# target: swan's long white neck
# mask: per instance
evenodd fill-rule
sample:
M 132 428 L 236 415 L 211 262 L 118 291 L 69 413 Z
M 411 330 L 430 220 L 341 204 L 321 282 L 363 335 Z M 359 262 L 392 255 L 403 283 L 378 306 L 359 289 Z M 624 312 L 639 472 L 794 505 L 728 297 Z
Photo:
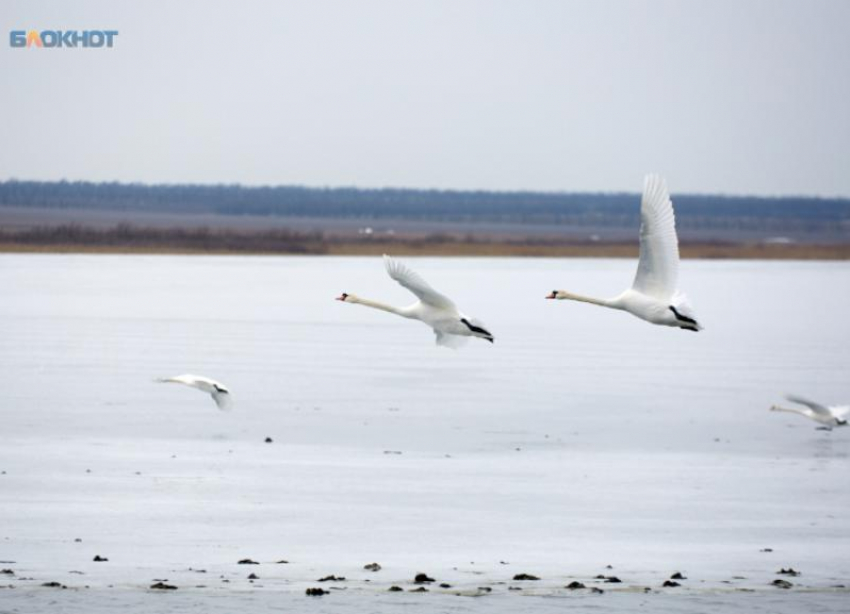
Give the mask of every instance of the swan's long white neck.
M 615 299 L 600 299 L 576 294 L 563 290 L 558 290 L 555 299 L 564 300 L 571 300 L 588 303 L 615 309 L 622 309 L 622 306 L 617 303 Z
M 406 310 L 402 308 L 398 308 L 393 306 L 352 295 L 349 294 L 345 300 L 348 302 L 358 304 L 384 311 L 405 317 L 410 317 Z
M 776 405 L 771 407 L 771 411 L 778 411 L 799 414 L 799 415 L 808 416 L 809 412 L 808 410 L 796 408 L 788 408 Z

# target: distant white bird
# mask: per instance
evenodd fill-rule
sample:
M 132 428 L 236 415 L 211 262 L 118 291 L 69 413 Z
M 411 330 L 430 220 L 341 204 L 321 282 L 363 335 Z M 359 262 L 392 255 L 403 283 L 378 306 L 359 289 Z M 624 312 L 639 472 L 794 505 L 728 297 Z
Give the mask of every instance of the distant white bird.
M 220 410 L 226 410 L 230 409 L 232 402 L 230 391 L 224 384 L 203 376 L 188 374 L 185 374 L 172 377 L 156 379 L 156 381 L 164 383 L 178 383 L 209 393 Z
M 598 299 L 583 296 L 557 289 L 545 298 L 552 299 L 566 299 L 585 302 L 628 312 L 653 324 L 675 327 L 697 332 L 703 328 L 697 321 L 685 296 L 677 290 L 679 254 L 673 207 L 664 179 L 656 175 L 646 175 L 644 183 L 644 190 L 641 205 L 640 250 L 638 268 L 632 287 L 612 299 Z
M 850 413 L 850 406 L 825 406 L 815 402 L 793 395 L 786 395 L 785 397 L 788 401 L 806 406 L 803 408 L 787 408 L 776 405 L 771 406 L 770 411 L 780 411 L 794 413 L 801 415 L 823 425 L 820 429 L 830 430 L 834 427 L 841 426 L 845 426 L 848 424 L 846 416 Z
M 455 348 L 464 343 L 468 337 L 479 337 L 492 343 L 495 339 L 482 323 L 461 313 L 451 300 L 431 287 L 423 278 L 403 264 L 385 254 L 383 258 L 388 275 L 419 298 L 419 301 L 409 306 L 399 308 L 361 298 L 351 293 L 344 293 L 335 299 L 343 302 L 359 304 L 385 311 L 407 318 L 420 320 L 435 331 L 437 345 Z

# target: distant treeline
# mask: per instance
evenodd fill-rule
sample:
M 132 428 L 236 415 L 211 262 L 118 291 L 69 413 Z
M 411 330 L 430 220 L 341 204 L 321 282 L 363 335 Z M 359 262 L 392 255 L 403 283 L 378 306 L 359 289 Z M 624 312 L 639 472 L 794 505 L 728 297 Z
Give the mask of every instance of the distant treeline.
M 78 182 L 11 181 L 0 182 L 0 207 L 7 206 L 207 214 L 292 216 L 298 217 L 431 220 L 440 221 L 473 221 L 585 225 L 634 225 L 639 217 L 639 195 L 627 193 L 562 193 L 454 191 L 402 189 L 314 188 L 294 186 L 248 187 L 237 185 L 156 185 Z M 832 199 L 809 197 L 760 197 L 676 194 L 673 198 L 681 227 L 822 229 L 827 225 L 850 225 L 850 199 Z

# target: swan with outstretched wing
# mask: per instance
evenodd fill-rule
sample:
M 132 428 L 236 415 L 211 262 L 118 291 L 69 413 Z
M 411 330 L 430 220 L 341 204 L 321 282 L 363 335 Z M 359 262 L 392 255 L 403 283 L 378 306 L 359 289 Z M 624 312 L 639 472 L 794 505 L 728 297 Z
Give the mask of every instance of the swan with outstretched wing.
M 406 307 L 396 307 L 360 297 L 350 293 L 344 293 L 335 300 L 349 303 L 358 304 L 395 314 L 406 318 L 419 320 L 433 329 L 437 344 L 446 347 L 456 348 L 463 344 L 469 337 L 477 337 L 492 343 L 495 339 L 483 323 L 460 312 L 453 301 L 433 288 L 417 273 L 402 263 L 385 254 L 383 258 L 388 275 L 420 299 L 415 303 Z
M 555 290 L 545 298 L 585 302 L 623 311 L 654 324 L 675 327 L 696 332 L 702 329 L 684 295 L 678 289 L 679 253 L 673 206 L 664 179 L 657 175 L 646 175 L 641 205 L 640 250 L 637 271 L 631 288 L 611 299 L 599 299 L 580 295 L 564 290 Z
M 794 395 L 785 395 L 786 400 L 805 407 L 784 407 L 777 405 L 771 406 L 770 410 L 793 413 L 806 417 L 822 425 L 820 429 L 830 430 L 835 427 L 848 425 L 847 417 L 850 412 L 850 406 L 825 406 L 819 403 Z
M 172 377 L 156 379 L 156 381 L 162 383 L 177 383 L 197 389 L 209 394 L 220 410 L 227 410 L 231 408 L 232 402 L 232 398 L 229 390 L 224 384 L 203 376 L 188 374 L 185 374 Z

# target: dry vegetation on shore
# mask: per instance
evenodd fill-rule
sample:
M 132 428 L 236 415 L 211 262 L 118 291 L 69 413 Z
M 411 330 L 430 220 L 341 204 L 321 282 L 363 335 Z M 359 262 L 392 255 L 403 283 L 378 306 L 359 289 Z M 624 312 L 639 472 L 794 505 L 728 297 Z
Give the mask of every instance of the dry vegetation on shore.
M 284 230 L 250 231 L 198 229 L 158 229 L 121 225 L 106 229 L 69 225 L 50 227 L 39 227 L 17 232 L 0 229 L 0 252 L 12 253 L 211 254 L 378 255 L 386 252 L 398 255 L 445 256 L 592 257 L 636 257 L 638 249 L 637 243 L 568 242 L 551 239 L 506 239 L 497 237 L 434 235 L 422 237 L 360 238 L 312 233 L 300 233 Z M 684 243 L 680 248 L 683 258 L 730 259 L 799 259 L 850 260 L 850 245 L 803 244 Z

